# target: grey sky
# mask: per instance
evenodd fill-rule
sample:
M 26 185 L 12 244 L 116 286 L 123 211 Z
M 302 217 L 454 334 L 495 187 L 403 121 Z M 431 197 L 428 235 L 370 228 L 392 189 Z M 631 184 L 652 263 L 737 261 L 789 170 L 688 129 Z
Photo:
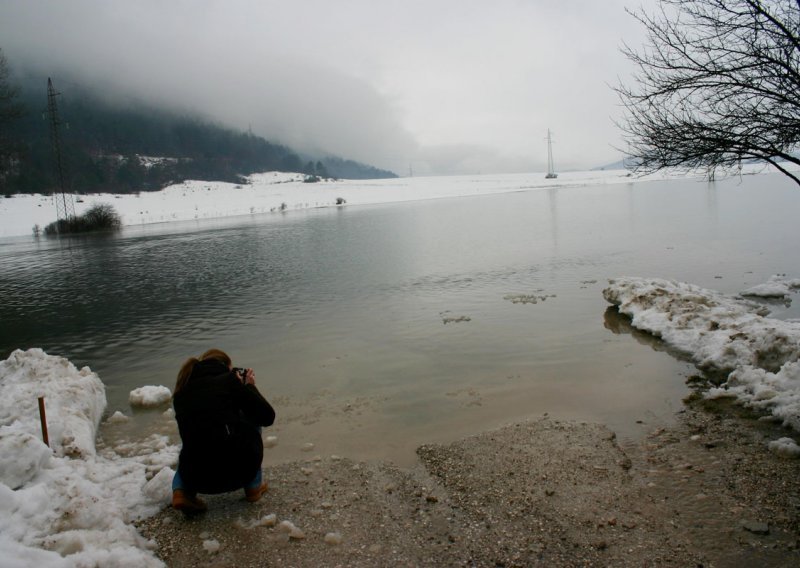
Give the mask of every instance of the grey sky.
M 544 170 L 546 159 L 545 130 L 553 129 L 555 162 L 558 169 L 589 168 L 617 160 L 620 136 L 612 121 L 621 111 L 611 86 L 629 73 L 629 64 L 618 50 L 623 40 L 636 46 L 643 32 L 623 7 L 638 7 L 640 0 L 385 0 L 203 0 L 71 1 L 0 0 L 0 45 L 15 70 L 29 67 L 57 78 L 61 74 L 157 103 L 199 111 L 227 124 L 306 151 L 331 152 L 406 174 L 411 165 L 415 174 L 486 173 Z

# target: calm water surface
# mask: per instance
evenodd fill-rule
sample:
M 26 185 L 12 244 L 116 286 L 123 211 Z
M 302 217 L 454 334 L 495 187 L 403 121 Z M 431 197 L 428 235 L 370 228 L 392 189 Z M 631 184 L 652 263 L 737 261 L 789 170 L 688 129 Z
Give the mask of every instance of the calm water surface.
M 692 366 L 674 357 L 657 341 L 631 330 L 608 306 L 600 294 L 608 278 L 624 275 L 675 278 L 733 294 L 776 273 L 800 276 L 800 190 L 781 175 L 757 175 L 713 183 L 681 180 L 604 186 L 545 189 L 501 195 L 287 213 L 212 221 L 132 227 L 113 237 L 88 237 L 57 241 L 22 238 L 0 240 L 0 355 L 5 358 L 15 348 L 39 347 L 96 370 L 106 385 L 110 409 L 135 415 L 138 429 L 161 423 L 160 412 L 134 412 L 126 402 L 130 389 L 151 384 L 172 386 L 180 362 L 213 346 L 228 350 L 237 365 L 255 367 L 259 387 L 277 406 L 279 444 L 270 454 L 274 460 L 295 458 L 302 443 L 313 442 L 317 453 L 408 461 L 419 443 L 449 440 L 516 420 L 542 415 L 603 421 L 631 437 L 645 424 L 666 420 L 679 409 Z M 549 297 L 535 304 L 514 304 L 507 297 L 525 294 Z M 774 306 L 776 317 L 799 317 L 798 307 Z

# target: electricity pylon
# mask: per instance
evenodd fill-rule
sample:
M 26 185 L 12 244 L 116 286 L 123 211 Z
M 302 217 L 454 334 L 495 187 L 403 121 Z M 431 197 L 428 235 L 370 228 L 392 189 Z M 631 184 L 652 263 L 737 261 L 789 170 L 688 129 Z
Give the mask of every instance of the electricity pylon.
M 53 197 L 56 205 L 57 213 L 57 226 L 61 223 L 62 219 L 66 221 L 75 216 L 73 197 L 71 193 L 68 193 L 65 181 L 65 166 L 61 148 L 61 141 L 59 129 L 61 123 L 59 118 L 56 97 L 60 94 L 55 91 L 51 79 L 48 77 L 48 100 L 47 111 L 48 121 L 50 125 L 50 136 L 58 181 L 58 189 L 53 191 Z

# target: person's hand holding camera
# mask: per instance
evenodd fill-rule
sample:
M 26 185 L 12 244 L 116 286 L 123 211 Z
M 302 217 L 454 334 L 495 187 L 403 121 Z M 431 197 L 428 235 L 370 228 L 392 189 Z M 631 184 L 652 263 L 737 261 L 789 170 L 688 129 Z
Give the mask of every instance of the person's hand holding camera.
M 255 385 L 255 374 L 253 368 L 235 368 L 234 371 L 236 372 L 237 376 L 242 383 L 246 385 Z
M 255 373 L 253 369 L 251 368 L 247 368 L 245 372 L 244 380 L 244 384 L 249 385 L 255 385 Z

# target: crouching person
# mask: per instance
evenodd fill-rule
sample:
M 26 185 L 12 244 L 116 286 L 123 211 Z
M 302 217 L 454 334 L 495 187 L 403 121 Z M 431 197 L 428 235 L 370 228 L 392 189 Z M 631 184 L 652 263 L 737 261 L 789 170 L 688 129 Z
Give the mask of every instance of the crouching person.
M 216 494 L 244 488 L 246 501 L 257 502 L 267 490 L 267 484 L 262 478 L 263 443 L 260 428 L 272 425 L 275 417 L 274 409 L 255 387 L 255 372 L 251 369 L 234 369 L 229 356 L 221 350 L 211 349 L 198 358 L 190 358 L 183 365 L 179 372 L 173 396 L 173 403 L 182 444 L 177 471 L 173 480 L 172 506 L 188 515 L 206 510 L 206 503 L 198 497 L 198 493 Z

